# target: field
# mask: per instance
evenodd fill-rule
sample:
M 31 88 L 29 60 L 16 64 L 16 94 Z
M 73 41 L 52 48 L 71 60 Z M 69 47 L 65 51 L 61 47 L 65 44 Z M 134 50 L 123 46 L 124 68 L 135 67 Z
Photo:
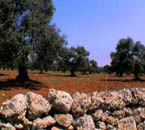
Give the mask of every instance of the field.
M 125 76 L 121 78 L 114 76 L 116 75 L 99 74 L 95 74 L 83 76 L 78 74 L 78 76 L 76 77 L 71 77 L 70 78 L 69 73 L 49 72 L 42 74 L 41 74 L 37 72 L 29 72 L 29 75 L 32 80 L 32 83 L 27 83 L 23 85 L 18 84 L 14 82 L 15 76 L 16 78 L 17 72 L 15 71 L 5 70 L 1 70 L 0 73 L 0 104 L 5 100 L 10 98 L 16 94 L 21 93 L 27 93 L 28 91 L 32 91 L 44 95 L 42 96 L 47 96 L 47 94 L 48 90 L 53 88 L 56 89 L 60 90 L 64 90 L 68 92 L 73 93 L 77 91 L 81 92 L 85 92 L 88 93 L 94 91 L 102 91 L 117 90 L 125 88 L 138 87 L 145 87 L 145 76 L 142 76 L 143 81 L 134 82 L 132 79 L 133 79 L 133 75 Z

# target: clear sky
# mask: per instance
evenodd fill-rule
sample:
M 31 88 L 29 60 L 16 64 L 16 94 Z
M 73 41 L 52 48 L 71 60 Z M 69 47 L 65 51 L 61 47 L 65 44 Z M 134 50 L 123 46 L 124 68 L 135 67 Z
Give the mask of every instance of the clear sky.
M 110 52 L 114 51 L 117 43 L 120 38 L 124 38 L 131 37 L 136 41 L 138 40 L 145 44 L 145 0 L 54 0 L 54 4 L 56 8 L 56 10 L 54 16 L 53 21 L 61 30 L 63 34 L 67 35 L 67 39 L 69 44 L 69 46 L 73 46 L 82 45 L 90 52 L 90 58 L 95 59 L 98 63 L 98 64 L 102 66 L 110 63 Z

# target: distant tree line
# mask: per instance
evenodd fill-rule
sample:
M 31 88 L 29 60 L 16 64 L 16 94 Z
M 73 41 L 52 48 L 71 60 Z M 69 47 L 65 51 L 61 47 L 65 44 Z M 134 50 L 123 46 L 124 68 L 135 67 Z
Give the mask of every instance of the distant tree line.
M 95 73 L 99 73 L 100 71 L 96 61 L 94 60 L 89 60 L 88 55 L 89 57 L 89 52 L 82 46 L 80 46 L 68 48 L 65 46 L 61 46 L 59 49 L 59 50 L 55 48 L 57 50 L 51 55 L 50 56 L 50 51 L 46 48 L 50 46 L 48 45 L 47 44 L 44 48 L 49 53 L 44 53 L 44 51 L 41 52 L 33 55 L 34 54 L 31 54 L 30 59 L 30 65 L 29 67 L 33 70 L 40 70 L 41 74 L 42 73 L 45 71 L 51 70 L 56 71 L 61 71 L 63 72 L 70 71 L 71 76 L 75 76 L 75 72 L 79 72 L 82 74 Z M 51 43 L 52 45 L 52 42 Z M 59 45 L 59 42 L 58 43 Z

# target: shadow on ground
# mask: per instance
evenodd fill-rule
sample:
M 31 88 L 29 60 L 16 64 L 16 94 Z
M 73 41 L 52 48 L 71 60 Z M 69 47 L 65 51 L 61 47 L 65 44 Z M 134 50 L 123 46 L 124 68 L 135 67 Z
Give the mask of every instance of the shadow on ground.
M 13 79 L 9 79 L 5 81 L 0 81 L 0 90 L 8 91 L 9 90 L 12 88 L 23 88 L 31 90 L 37 90 L 42 89 L 40 88 L 44 85 L 43 84 L 37 81 L 30 80 L 26 82 L 23 83 L 15 80 Z
M 0 76 L 5 76 L 5 74 L 1 74 L 0 72 Z
M 71 78 L 76 77 L 81 77 L 78 75 L 72 76 L 68 74 L 58 74 L 46 73 L 32 72 L 30 73 L 33 74 L 37 74 L 42 75 L 40 74 L 50 77 L 73 77 Z
M 114 82 L 145 82 L 145 80 L 143 79 L 138 80 L 132 79 L 110 79 L 104 80 L 106 79 L 101 79 L 101 81 Z

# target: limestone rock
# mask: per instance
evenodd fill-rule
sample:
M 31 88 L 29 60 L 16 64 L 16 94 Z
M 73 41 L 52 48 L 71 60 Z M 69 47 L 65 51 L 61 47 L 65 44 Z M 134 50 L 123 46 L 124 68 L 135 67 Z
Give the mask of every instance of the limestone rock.
M 68 114 L 57 114 L 59 115 L 55 115 L 55 119 L 57 123 L 61 126 L 65 128 L 67 128 L 72 124 L 73 120 L 73 119 L 72 115 Z
M 101 120 L 104 113 L 103 114 L 103 110 L 99 109 L 100 110 L 96 110 L 94 114 L 92 115 L 94 120 L 96 121 Z
M 108 124 L 107 126 L 107 130 L 119 130 L 116 128 L 112 125 Z
M 104 97 L 105 101 L 104 102 L 108 107 L 108 109 L 123 109 L 126 105 L 123 99 L 124 99 L 124 97 L 123 93 L 114 91 L 110 92 L 107 92 L 109 93 L 105 96 L 107 97 Z
M 51 106 L 47 100 L 40 95 L 38 94 L 32 93 L 34 92 L 31 92 L 27 93 L 27 95 L 29 104 L 28 113 L 28 119 L 34 120 L 35 119 L 39 117 L 43 114 L 47 115 L 49 112 L 51 108 Z
M 25 130 L 30 130 L 28 129 L 32 127 L 32 122 L 28 120 L 25 116 L 21 115 L 23 116 L 19 116 L 18 118 L 19 120 L 23 125 Z
M 129 105 L 133 103 L 133 98 L 132 91 L 129 89 L 124 89 L 119 91 L 123 94 L 124 99 L 123 97 L 123 101 L 124 101 L 126 105 Z
M 95 125 L 93 120 L 91 116 L 89 115 L 83 115 L 85 116 L 81 117 L 74 122 L 74 126 L 75 126 L 77 130 L 95 130 Z
M 137 130 L 145 130 L 145 121 L 143 122 L 138 124 L 137 126 Z
M 0 123 L 0 130 L 16 130 L 14 126 L 13 127 L 10 123 L 4 124 L 6 123 Z
M 73 96 L 73 100 L 72 111 L 75 116 L 83 115 L 88 111 L 91 106 L 91 100 L 90 96 L 86 95 L 88 94 L 82 93 L 77 92 L 77 94 L 76 92 Z
M 90 94 L 88 95 L 90 95 L 92 104 L 91 105 L 90 110 L 95 110 L 99 108 L 103 108 L 107 110 L 114 109 L 114 110 L 117 109 L 123 109 L 126 105 L 124 101 L 124 93 L 122 91 L 116 92 L 118 91 L 112 91 L 108 92 L 94 92 Z M 128 98 L 127 93 L 126 96 Z M 128 100 L 130 99 L 126 99 Z
M 62 91 L 58 91 L 54 89 L 50 89 L 48 93 L 48 100 L 52 105 L 52 106 L 55 110 L 60 112 L 63 113 L 68 113 L 71 109 L 73 101 L 73 100 L 70 94 L 66 92 Z
M 68 127 L 67 130 L 74 130 L 74 126 L 72 125 Z
M 139 108 L 133 110 L 133 115 L 141 116 L 139 117 L 143 120 L 145 120 L 145 108 L 143 108 L 139 107 Z
M 107 122 L 109 124 L 113 125 L 117 125 L 118 123 L 118 119 L 115 118 L 111 116 L 108 116 L 106 120 L 104 121 Z
M 133 100 L 134 98 L 133 103 L 133 104 L 137 105 L 137 104 L 144 107 L 145 105 L 145 88 L 131 88 L 131 89 L 133 96 Z
M 107 128 L 105 123 L 103 122 L 99 122 L 98 124 L 101 129 L 106 130 Z
M 106 122 L 110 121 L 109 117 L 110 119 L 108 111 L 104 112 L 102 111 L 104 110 L 98 109 L 100 110 L 95 110 L 97 111 L 93 114 L 92 115 L 92 116 L 95 122 L 96 121 L 101 120 L 101 121 Z M 112 118 L 112 120 L 113 120 L 113 119 Z
M 10 100 L 7 101 L 1 104 L 3 105 L 0 107 L 0 114 L 3 118 L 7 118 L 7 119 L 12 117 L 14 119 L 12 120 L 17 120 L 18 116 L 23 115 L 24 117 L 28 106 L 27 99 L 27 97 L 26 96 L 22 94 L 19 94 L 15 96 Z
M 101 103 L 100 104 L 100 100 L 102 100 L 102 98 L 101 98 L 99 93 L 96 91 L 89 94 L 89 95 L 91 99 L 91 105 L 89 109 L 91 111 L 93 111 L 99 108 Z
M 118 128 L 122 130 L 137 130 L 136 123 L 133 117 L 126 117 L 128 118 L 124 118 L 120 120 L 118 124 Z
M 55 124 L 57 122 L 50 116 L 48 116 L 42 119 L 39 118 L 33 121 L 33 125 L 32 128 L 38 130 L 38 129 L 42 129 L 46 128 Z
M 127 116 L 132 116 L 133 114 L 132 110 L 129 108 L 125 108 L 121 110 L 117 110 L 112 113 L 112 117 L 113 116 L 116 118 L 121 119 Z
M 136 123 L 140 123 L 142 120 L 140 116 L 136 115 L 137 116 L 133 116 Z
M 51 130 L 64 130 L 64 129 L 56 127 L 52 127 Z
M 18 130 L 23 130 L 24 128 L 25 127 L 21 124 L 15 124 L 14 127 Z

